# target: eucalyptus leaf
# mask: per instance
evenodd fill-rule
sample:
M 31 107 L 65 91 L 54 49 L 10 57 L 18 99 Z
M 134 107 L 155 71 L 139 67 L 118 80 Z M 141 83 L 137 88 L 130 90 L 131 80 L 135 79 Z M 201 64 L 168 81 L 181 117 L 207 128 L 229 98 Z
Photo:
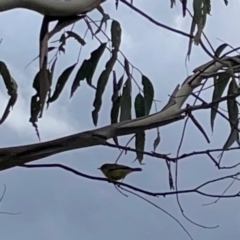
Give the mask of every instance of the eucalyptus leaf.
M 226 72 L 222 72 L 224 73 L 220 73 L 218 77 L 214 78 L 214 89 L 212 97 L 212 102 L 213 102 L 222 97 L 222 95 L 226 87 L 229 82 L 230 78 L 230 74 Z M 219 104 L 220 103 L 216 103 L 211 109 L 211 112 L 210 119 L 212 131 L 213 131 L 214 127 L 214 123 L 216 116 Z
M 118 84 L 118 91 L 120 91 L 121 90 L 124 78 L 124 73 L 119 80 L 117 86 Z
M 144 157 L 143 150 L 144 152 L 145 142 L 145 132 L 143 131 L 139 132 L 138 131 L 135 135 L 135 145 L 136 153 L 136 157 L 140 164 L 142 164 L 142 162 Z
M 125 58 L 124 59 L 124 68 L 128 77 L 131 77 L 130 68 L 128 60 Z
M 68 38 L 71 37 L 72 37 L 78 41 L 83 47 L 86 43 L 82 37 L 76 33 L 72 31 L 67 31 L 66 33 L 68 34 Z
M 216 50 L 215 53 L 215 57 L 219 58 L 221 54 L 228 45 L 229 44 L 223 43 L 225 44 L 221 44 Z
M 238 114 L 239 112 L 237 103 L 235 99 L 228 99 L 227 101 L 227 105 L 229 118 L 231 130 L 230 134 L 226 142 L 223 147 L 223 149 L 227 149 L 232 146 L 232 145 L 234 142 L 238 142 L 239 144 L 239 136 L 238 123 L 239 125 Z M 234 94 L 237 90 L 237 85 L 234 79 L 233 78 L 229 85 L 228 91 L 228 95 Z
M 76 75 L 71 88 L 71 97 L 72 97 L 77 88 L 80 86 L 80 81 L 83 81 L 85 78 L 88 84 L 88 85 L 92 86 L 92 78 L 95 71 L 98 63 L 106 47 L 106 43 L 102 43 L 97 49 L 92 52 L 90 58 L 87 60 L 86 58 L 83 62 Z
M 55 90 L 53 94 L 50 98 L 49 101 L 50 103 L 55 101 L 56 100 L 57 100 L 63 89 L 70 76 L 76 65 L 76 63 L 75 63 L 64 70 L 59 77 L 56 85 Z
M 138 93 L 135 99 L 135 110 L 136 118 L 138 118 L 144 116 L 145 116 L 145 102 L 144 98 L 141 94 L 140 92 L 139 95 Z
M 161 139 L 160 136 L 160 132 L 158 127 L 157 129 L 157 136 L 155 140 L 154 139 L 153 148 L 154 153 L 155 152 L 157 147 L 158 147 L 159 144 Z
M 154 97 L 154 90 L 153 86 L 151 82 L 146 76 L 142 75 L 142 81 L 143 89 L 145 104 L 145 115 L 149 115 L 152 105 Z
M 121 101 L 121 109 L 120 118 L 120 122 L 126 120 L 130 120 L 131 118 L 131 112 L 132 104 L 131 100 L 132 86 L 131 78 L 129 78 L 125 81 L 127 82 L 124 84 L 122 96 Z
M 239 139 L 239 133 L 237 129 L 233 128 L 232 128 L 229 136 L 226 142 L 223 147 L 224 150 L 230 148 L 233 144 L 233 143 Z
M 115 20 L 112 21 L 111 29 L 111 33 L 112 47 L 115 51 L 118 51 L 120 46 L 121 40 L 121 32 L 122 34 L 121 26 L 119 22 Z
M 98 114 L 101 108 L 102 102 L 102 96 L 105 90 L 110 74 L 112 71 L 117 59 L 117 52 L 114 51 L 111 57 L 107 63 L 106 62 L 105 68 L 102 72 L 98 80 L 97 85 L 96 93 L 95 94 L 95 98 L 93 103 L 94 109 L 92 112 L 92 117 L 94 125 L 96 126 L 98 121 Z
M 29 122 L 31 122 L 36 132 L 36 134 L 40 142 L 40 136 L 37 123 L 39 114 L 41 109 L 41 105 L 40 100 L 38 96 L 38 94 L 37 94 L 33 96 L 31 100 L 31 108 L 30 106 L 31 112 L 31 116 L 29 120 Z
M 239 112 L 237 103 L 235 99 L 228 99 L 227 102 L 228 113 L 229 119 L 232 123 L 232 124 L 236 125 L 238 122 L 238 114 Z M 229 83 L 228 95 L 234 94 L 235 92 L 236 87 L 236 83 L 235 80 L 232 80 L 230 84 Z M 230 126 L 232 127 L 231 123 Z
M 0 61 L 0 74 L 2 77 L 9 96 L 10 96 L 10 98 L 3 114 L 3 115 L 0 120 L 0 124 L 1 124 L 5 121 L 8 116 L 10 112 L 10 110 L 15 104 L 17 100 L 18 95 L 17 90 L 18 90 L 18 86 L 16 82 L 11 75 L 8 69 L 6 64 L 4 62 Z
M 120 96 L 113 102 L 111 112 L 111 124 L 117 123 L 118 121 L 119 114 L 120 110 L 121 96 Z

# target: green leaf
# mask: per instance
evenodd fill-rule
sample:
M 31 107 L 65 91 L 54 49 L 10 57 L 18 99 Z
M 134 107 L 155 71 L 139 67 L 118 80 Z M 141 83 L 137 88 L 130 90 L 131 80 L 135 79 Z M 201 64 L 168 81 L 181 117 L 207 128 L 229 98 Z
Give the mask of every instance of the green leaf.
M 47 109 L 49 106 L 49 100 L 51 96 L 51 91 L 52 91 L 51 89 L 53 78 L 55 67 L 57 61 L 57 57 L 56 56 L 51 66 L 49 77 L 49 86 L 50 84 L 49 89 L 47 100 Z
M 37 135 L 40 141 L 40 137 L 37 124 L 38 119 L 41 109 L 41 104 L 39 96 L 40 94 L 40 86 L 39 81 L 40 77 L 40 72 L 37 72 L 33 81 L 33 85 L 32 85 L 35 90 L 36 90 L 36 94 L 32 96 L 30 110 L 30 117 L 29 122 L 31 122 L 33 127 L 34 127 Z
M 39 114 L 41 110 L 41 105 L 40 100 L 38 96 L 38 94 L 37 94 L 33 96 L 32 95 L 31 104 L 31 108 L 30 106 L 31 112 L 31 116 L 29 120 L 29 122 L 31 122 L 36 132 L 37 136 L 40 142 L 40 136 L 37 124 L 35 123 L 37 123 Z
M 98 29 L 96 30 L 95 35 L 97 35 L 102 29 L 104 23 L 105 26 L 105 31 L 107 27 L 107 22 L 110 18 L 110 16 L 104 12 L 103 8 L 100 6 L 99 5 L 96 9 L 102 14 L 102 18 L 100 24 L 98 25 Z
M 146 76 L 142 75 L 142 81 L 143 89 L 145 104 L 145 115 L 149 115 L 152 106 L 154 95 L 154 90 L 153 86 L 151 82 Z
M 135 110 L 136 118 L 138 118 L 144 116 L 145 116 L 145 101 L 143 96 L 139 93 L 139 95 L 138 93 L 135 99 Z
M 68 34 L 67 38 L 72 37 L 78 41 L 83 47 L 86 43 L 84 40 L 85 39 L 81 39 L 83 38 L 81 37 L 76 33 L 72 31 L 67 31 L 66 33 Z
M 115 51 L 118 51 L 120 46 L 121 40 L 121 31 L 122 33 L 120 23 L 115 20 L 112 21 L 111 29 L 111 33 L 112 47 Z
M 143 159 L 144 155 L 143 153 L 145 145 L 145 133 L 144 131 L 140 131 L 135 134 L 135 149 L 140 151 L 136 151 L 136 157 L 140 164 L 142 164 Z
M 124 59 L 124 68 L 128 77 L 131 77 L 130 69 L 128 60 L 125 58 Z
M 187 7 L 187 0 L 183 0 L 181 1 L 182 3 L 182 7 L 183 17 L 187 16 L 186 15 Z
M 238 114 L 239 112 L 237 103 L 235 99 L 229 99 L 227 100 L 227 104 L 229 119 L 232 124 L 230 124 L 231 130 L 230 134 L 226 142 L 223 147 L 223 149 L 227 149 L 232 146 L 232 145 L 235 141 L 239 142 L 239 136 L 238 125 L 239 123 L 238 118 Z M 233 78 L 229 85 L 228 91 L 228 95 L 230 95 L 236 93 L 237 89 L 237 85 L 234 79 Z
M 237 103 L 235 99 L 229 99 L 227 100 L 227 104 L 229 119 L 233 124 L 237 124 L 238 120 L 238 107 Z M 235 90 L 236 92 L 236 86 L 237 88 L 235 80 L 233 79 L 229 85 L 228 94 L 229 95 L 236 93 Z M 233 126 L 231 125 L 230 125 L 231 127 Z
M 157 136 L 155 140 L 154 139 L 153 148 L 154 153 L 155 152 L 157 147 L 158 147 L 159 144 L 161 139 L 160 136 L 160 132 L 158 127 L 157 129 Z
M 119 80 L 117 86 L 118 84 L 118 91 L 120 91 L 123 83 L 124 77 L 124 73 Z
M 131 78 L 128 78 L 125 83 L 124 88 L 123 86 L 123 91 L 121 101 L 121 107 L 120 122 L 126 120 L 130 120 L 131 118 L 131 97 L 132 87 Z
M 76 63 L 72 65 L 65 69 L 59 77 L 56 85 L 55 90 L 53 94 L 49 100 L 49 102 L 53 102 L 58 99 L 58 98 L 62 91 L 66 83 L 69 78 L 69 77 L 74 69 L 74 68 L 76 65 Z
M 116 78 L 116 73 L 117 72 L 113 71 L 113 92 L 111 100 L 112 98 L 112 102 L 113 102 L 117 99 L 119 94 L 118 93 L 118 86 Z
M 111 118 L 111 124 L 119 122 L 118 121 L 119 114 L 120 112 L 121 96 L 119 96 L 119 92 L 121 88 L 123 81 L 123 75 L 117 83 L 116 76 L 116 74 L 114 70 L 113 79 L 113 90 L 112 101 Z
M 120 106 L 121 100 L 121 96 L 120 96 L 113 102 L 111 112 L 111 124 L 117 123 L 118 121 Z
M 98 114 L 100 110 L 102 103 L 102 96 L 105 90 L 111 71 L 112 72 L 114 64 L 116 63 L 117 57 L 117 52 L 113 52 L 112 56 L 111 57 L 107 63 L 106 62 L 105 69 L 101 74 L 99 78 L 97 83 L 97 87 L 94 100 L 93 105 L 95 109 L 92 112 L 92 117 L 94 125 L 96 126 L 98 121 Z
M 215 57 L 219 58 L 224 49 L 228 46 L 230 46 L 228 44 L 224 43 L 225 44 L 222 44 L 216 49 L 215 53 Z
M 194 18 L 194 19 L 197 24 L 201 23 L 202 19 L 207 16 L 206 15 L 206 14 L 210 14 L 211 8 L 211 6 L 210 1 L 202 0 L 194 0 L 193 2 Z
M 206 1 L 207 0 L 194 0 L 193 3 L 194 14 L 192 22 L 192 26 L 191 29 L 193 26 L 193 21 L 197 26 L 198 28 L 193 40 L 194 40 L 195 44 L 198 45 L 200 43 L 201 37 L 202 32 L 206 24 L 207 16 L 207 14 L 210 14 L 211 9 L 210 0 Z
M 57 57 L 56 57 L 51 66 L 50 75 L 50 79 L 49 77 L 50 83 L 50 87 L 52 84 L 52 82 L 54 73 L 57 60 Z
M 17 90 L 18 90 L 18 86 L 16 82 L 11 76 L 9 71 L 5 63 L 1 61 L 0 62 L 0 75 L 2 75 L 3 80 L 6 87 L 8 91 L 8 96 L 9 94 L 10 98 L 4 112 L 2 117 L 0 120 L 0 124 L 1 124 L 5 121 L 8 116 L 10 112 L 10 110 L 15 104 L 17 100 L 18 95 Z
M 214 89 L 212 98 L 212 102 L 222 97 L 222 95 L 230 79 L 230 74 L 225 72 L 221 73 L 220 73 L 218 77 L 214 79 Z M 212 131 L 213 131 L 214 127 L 214 123 L 216 116 L 219 104 L 218 102 L 214 107 L 211 108 L 211 114 L 210 119 Z
M 77 88 L 80 86 L 80 81 L 82 81 L 86 78 L 87 83 L 92 87 L 93 87 L 92 82 L 92 78 L 95 71 L 98 63 L 106 47 L 106 43 L 103 43 L 95 50 L 91 53 L 91 57 L 87 60 L 85 59 L 83 62 L 76 75 L 71 88 L 71 97 L 72 97 Z
M 90 68 L 89 73 L 86 77 L 87 84 L 90 86 L 94 86 L 92 85 L 92 81 L 93 75 L 99 62 L 99 61 L 103 54 L 106 47 L 106 44 L 108 43 L 102 43 L 96 50 L 92 52 L 91 57 L 88 61 L 87 63 L 89 68 Z
M 223 147 L 224 150 L 227 149 L 232 146 L 232 145 L 236 140 L 237 142 L 239 138 L 239 134 L 238 129 L 232 128 L 229 136 L 226 142 Z
M 36 90 L 36 94 L 32 96 L 31 103 L 30 111 L 31 115 L 29 121 L 30 123 L 31 121 L 32 125 L 35 129 L 37 135 L 40 141 L 40 135 L 39 133 L 37 124 L 36 124 L 40 115 L 41 109 L 42 107 L 40 97 L 40 70 L 35 76 L 34 78 L 32 87 Z M 47 70 L 48 79 L 50 79 L 51 74 L 49 70 Z

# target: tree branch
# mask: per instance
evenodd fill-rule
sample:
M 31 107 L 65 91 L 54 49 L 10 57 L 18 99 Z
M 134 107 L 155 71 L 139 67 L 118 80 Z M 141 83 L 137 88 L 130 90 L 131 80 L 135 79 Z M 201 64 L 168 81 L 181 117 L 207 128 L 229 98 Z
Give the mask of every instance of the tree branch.
M 0 12 L 7 11 L 13 9 L 19 8 L 23 8 L 37 12 L 44 15 L 53 16 L 69 16 L 78 15 L 78 14 L 87 12 L 92 10 L 101 4 L 101 3 L 106 0 L 77 0 L 65 1 L 45 0 L 17 0 L 19 1 L 13 0 L 1 0 L 0 3 Z

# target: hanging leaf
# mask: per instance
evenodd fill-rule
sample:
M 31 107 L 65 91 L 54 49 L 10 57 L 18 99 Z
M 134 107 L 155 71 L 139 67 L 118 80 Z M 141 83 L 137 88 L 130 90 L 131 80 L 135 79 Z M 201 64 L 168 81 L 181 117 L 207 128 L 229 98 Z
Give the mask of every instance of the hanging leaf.
M 183 17 L 187 16 L 186 15 L 187 5 L 187 0 L 182 0 L 182 7 Z
M 48 69 L 47 68 L 47 56 L 44 56 L 44 60 L 40 69 L 39 74 L 39 85 L 40 85 L 39 90 L 40 104 L 41 102 L 40 116 L 38 117 L 42 117 L 46 100 L 50 90 L 50 73 Z
M 39 114 L 41 109 L 41 105 L 40 100 L 37 94 L 33 96 L 32 95 L 30 110 L 31 108 L 31 116 L 29 120 L 29 122 L 31 122 L 36 132 L 36 134 L 40 142 L 40 136 L 37 123 Z
M 39 140 L 40 140 L 40 135 L 38 129 L 37 123 L 38 119 L 41 109 L 41 104 L 39 96 L 40 92 L 40 86 L 39 79 L 40 72 L 38 72 L 35 76 L 34 80 L 33 81 L 33 87 L 36 91 L 36 94 L 32 96 L 31 100 L 30 111 L 30 117 L 29 122 L 31 122 L 36 132 L 36 134 Z
M 53 78 L 55 67 L 57 61 L 57 57 L 56 56 L 51 66 L 49 78 L 49 85 L 50 83 L 47 99 L 47 110 L 49 106 L 49 100 L 51 96 L 51 93 L 52 89 L 51 89 Z
M 234 128 L 232 128 L 229 136 L 226 142 L 223 147 L 224 150 L 230 148 L 234 142 L 239 141 L 239 134 L 238 129 Z
M 121 41 L 121 29 L 120 25 L 117 21 L 113 20 L 112 22 L 111 29 L 112 50 L 112 55 L 105 67 L 105 69 L 101 74 L 98 81 L 97 86 L 94 103 L 93 102 L 94 109 L 92 112 L 92 118 L 95 126 L 97 125 L 98 119 L 98 114 L 100 110 L 102 103 L 102 96 L 105 90 L 106 85 L 109 78 L 110 74 L 117 59 L 117 53 L 119 49 Z
M 65 31 L 61 36 L 59 40 L 60 44 L 60 45 L 65 46 L 66 44 L 66 40 Z
M 118 84 L 118 91 L 120 91 L 123 83 L 124 77 L 124 73 L 119 80 L 117 86 Z
M 227 102 L 228 113 L 229 119 L 233 124 L 236 124 L 238 121 L 238 107 L 237 103 L 235 99 L 228 99 Z M 237 87 L 236 83 L 234 79 L 233 78 L 230 84 L 229 83 L 228 95 L 230 95 L 236 93 L 237 89 Z M 231 123 L 230 126 L 232 127 Z
M 145 145 L 145 132 L 143 131 L 139 132 L 138 131 L 135 135 L 135 149 L 137 150 L 136 153 L 136 157 L 140 164 L 142 164 L 143 159 L 144 155 L 143 153 Z
M 226 72 L 222 72 L 224 73 L 220 73 L 219 76 L 214 79 L 214 89 L 212 98 L 212 102 L 217 100 L 217 99 L 221 98 L 224 91 L 230 79 L 230 74 Z M 211 108 L 211 114 L 210 119 L 212 131 L 213 131 L 214 127 L 214 123 L 216 116 L 219 104 L 219 103 L 215 105 Z
M 117 72 L 113 71 L 113 91 L 112 98 L 112 102 L 116 101 L 116 100 L 118 97 L 118 86 L 116 78 L 116 73 Z
M 190 59 L 191 52 L 193 43 L 193 39 L 191 38 L 189 38 L 189 40 L 187 54 L 188 59 Z M 196 24 L 194 20 L 193 19 L 191 25 L 190 29 L 190 33 L 188 33 L 192 36 L 194 36 L 194 32 L 197 25 Z
M 176 6 L 176 1 L 174 0 L 170 0 L 171 3 L 170 6 L 172 9 L 175 4 Z
M 121 40 L 121 28 L 120 23 L 115 20 L 112 21 L 111 29 L 111 33 L 112 47 L 115 51 L 118 51 L 120 46 Z
M 136 150 L 140 150 L 140 152 L 136 151 L 136 157 L 141 165 L 143 158 L 143 153 L 145 145 L 145 133 L 144 131 L 140 131 L 135 134 L 135 144 Z M 135 112 L 136 118 L 142 117 L 145 116 L 145 102 L 144 97 L 140 94 L 142 93 L 138 93 L 135 99 L 135 104 L 134 102 L 135 108 Z
M 100 110 L 102 103 L 102 96 L 105 90 L 111 71 L 112 72 L 114 64 L 116 63 L 117 57 L 117 52 L 113 52 L 112 56 L 111 57 L 107 63 L 106 62 L 105 69 L 101 74 L 99 78 L 97 83 L 97 87 L 95 95 L 95 98 L 93 103 L 94 109 L 92 112 L 92 117 L 94 125 L 96 126 L 98 121 L 98 114 Z
M 149 115 L 152 106 L 154 95 L 154 90 L 153 86 L 151 82 L 146 76 L 142 75 L 142 81 L 143 89 L 145 104 L 145 115 Z
M 211 8 L 210 1 L 200 0 L 194 0 L 193 3 L 194 16 L 193 17 L 193 22 L 195 22 L 198 28 L 197 32 L 194 37 L 194 41 L 197 45 L 200 43 L 201 35 L 206 23 L 207 15 L 208 14 L 210 14 Z
M 5 63 L 1 61 L 0 62 L 0 75 L 2 76 L 6 89 L 7 87 L 8 94 L 10 97 L 10 98 L 4 112 L 2 117 L 0 120 L 0 124 L 1 124 L 5 121 L 8 116 L 10 112 L 10 110 L 15 104 L 18 96 L 17 89 L 18 91 L 18 86 L 16 82 L 11 76 L 9 71 Z
M 98 63 L 106 47 L 106 43 L 103 43 L 95 50 L 91 53 L 91 55 L 90 59 L 84 61 L 81 66 L 76 75 L 71 88 L 71 97 L 72 97 L 77 88 L 80 86 L 80 81 L 84 80 L 86 78 L 88 85 L 93 86 L 92 83 L 92 78 L 95 71 Z
M 119 1 L 120 0 L 116 0 L 115 2 L 116 10 L 118 9 Z
M 110 18 L 110 16 L 104 12 L 103 8 L 100 6 L 98 6 L 97 9 L 102 15 L 102 18 L 97 30 L 96 29 L 95 35 L 97 35 L 102 29 L 103 23 L 105 26 L 105 31 L 107 27 L 107 22 Z
M 42 108 L 40 96 L 40 83 L 41 77 L 40 79 L 41 69 L 35 76 L 34 78 L 32 87 L 36 90 L 36 94 L 32 96 L 31 103 L 30 111 L 31 115 L 29 121 L 30 123 L 31 121 L 32 125 L 35 129 L 37 135 L 40 141 L 40 135 L 38 129 L 37 122 L 39 117 L 41 117 L 41 112 Z M 51 74 L 49 70 L 47 70 L 47 78 L 50 79 L 50 76 Z
M 228 99 L 227 101 L 227 105 L 229 118 L 231 130 L 230 134 L 226 142 L 223 147 L 223 149 L 227 149 L 232 146 L 232 145 L 235 141 L 239 142 L 239 138 L 238 123 L 239 125 L 238 118 L 238 114 L 239 112 L 237 103 L 235 99 Z M 228 95 L 230 95 L 236 93 L 237 90 L 238 92 L 237 85 L 234 79 L 233 78 L 229 85 L 228 91 Z
M 157 136 L 155 140 L 154 139 L 153 148 L 154 153 L 155 152 L 157 147 L 158 147 L 159 144 L 161 139 L 160 136 L 160 132 L 158 127 L 157 129 Z
M 83 47 L 86 43 L 83 38 L 82 40 L 82 37 L 79 37 L 81 36 L 76 33 L 72 31 L 67 31 L 66 33 L 68 34 L 67 38 L 70 38 L 71 37 L 78 41 Z
M 216 49 L 215 53 L 215 57 L 219 58 L 224 49 L 228 46 L 228 44 L 224 44 L 226 43 L 222 44 Z
M 140 93 L 136 96 L 135 101 L 135 110 L 136 118 L 138 118 L 144 116 L 145 116 L 145 101 L 143 96 Z
M 117 83 L 116 78 L 116 74 L 114 70 L 113 79 L 113 89 L 112 102 L 111 117 L 111 124 L 119 122 L 118 121 L 118 120 L 120 109 L 121 97 L 119 92 L 121 89 L 121 88 L 123 81 L 123 76 L 122 76 Z
M 227 6 L 228 4 L 228 0 L 224 0 L 225 5 Z
M 111 124 L 117 123 L 118 121 L 120 106 L 121 100 L 121 96 L 120 96 L 113 102 L 111 112 Z
M 72 65 L 64 70 L 58 79 L 55 89 L 55 90 L 53 94 L 49 100 L 49 103 L 53 102 L 58 99 L 58 98 L 62 91 L 65 85 L 76 65 L 76 63 Z
M 54 76 L 55 66 L 57 61 L 57 57 L 56 57 L 53 62 L 51 66 L 50 73 L 50 80 L 49 78 L 50 82 L 50 86 L 52 84 L 53 74 Z
M 124 68 L 128 77 L 130 78 L 131 76 L 129 64 L 128 60 L 125 58 L 124 59 Z
M 126 120 L 130 120 L 131 118 L 131 99 L 132 85 L 131 80 L 132 79 L 128 78 L 125 83 L 124 88 L 123 86 L 123 91 L 121 101 L 121 109 L 120 118 L 120 122 Z

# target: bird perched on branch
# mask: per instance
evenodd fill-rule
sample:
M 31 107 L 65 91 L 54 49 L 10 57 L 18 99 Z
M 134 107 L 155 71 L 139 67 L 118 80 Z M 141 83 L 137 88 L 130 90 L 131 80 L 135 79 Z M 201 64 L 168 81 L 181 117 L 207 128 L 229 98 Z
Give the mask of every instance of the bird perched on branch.
M 124 179 L 129 173 L 134 172 L 142 171 L 142 169 L 140 168 L 132 168 L 124 165 L 114 164 L 104 164 L 99 168 L 102 172 L 108 179 L 108 180 L 112 181 L 116 181 Z

